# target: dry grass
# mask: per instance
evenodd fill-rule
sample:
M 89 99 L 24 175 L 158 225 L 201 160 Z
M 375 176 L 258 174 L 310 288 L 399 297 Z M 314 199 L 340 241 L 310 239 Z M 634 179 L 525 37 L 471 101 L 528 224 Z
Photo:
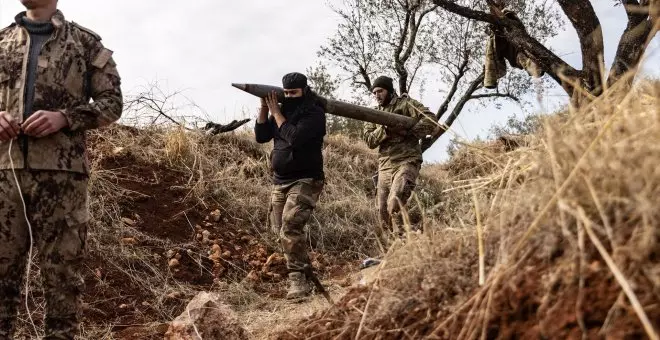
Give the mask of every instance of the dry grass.
M 267 255 L 280 250 L 266 226 L 270 188 L 270 173 L 267 160 L 272 143 L 261 145 L 254 142 L 252 132 L 240 132 L 211 136 L 170 126 L 138 128 L 121 124 L 90 133 L 92 171 L 90 181 L 90 207 L 93 218 L 89 233 L 90 258 L 85 269 L 87 287 L 82 338 L 97 339 L 125 338 L 121 331 L 139 327 L 148 334 L 174 318 L 182 311 L 189 299 L 201 290 L 212 290 L 221 292 L 229 304 L 240 313 L 247 313 L 269 301 L 269 294 L 283 289 L 283 283 L 266 284 L 256 287 L 245 280 L 254 268 L 249 262 L 253 260 L 229 259 L 224 262 L 227 274 L 214 280 L 207 260 L 209 247 L 195 238 L 195 225 L 205 225 L 204 217 L 217 208 L 222 218 L 219 223 L 225 229 L 217 233 L 228 242 L 238 244 L 240 235 L 248 235 L 257 245 L 241 254 L 251 254 L 263 245 Z M 366 256 L 376 255 L 377 249 L 372 229 L 376 221 L 373 198 L 375 191 L 370 177 L 376 170 L 376 155 L 363 144 L 341 136 L 328 136 L 324 152 L 327 181 L 318 206 L 309 225 L 309 241 L 316 253 L 323 255 L 325 264 L 357 262 Z M 190 261 L 188 270 L 195 278 L 183 280 L 168 267 L 168 250 L 188 254 Z M 38 275 L 34 275 L 32 300 L 35 305 L 33 318 L 38 321 L 43 314 L 43 299 L 39 292 Z M 437 195 L 441 188 L 422 184 L 427 196 Z M 27 331 L 26 315 L 21 313 L 20 335 Z M 135 240 L 135 244 L 121 243 L 122 238 Z M 238 235 L 233 241 L 230 232 Z
M 446 206 L 436 207 L 452 214 L 434 222 L 424 235 L 411 235 L 407 243 L 393 247 L 381 269 L 380 278 L 372 286 L 355 288 L 334 308 L 315 314 L 287 332 L 274 336 L 279 339 L 305 339 L 323 334 L 326 339 L 471 339 L 544 338 L 591 338 L 602 336 L 617 338 L 657 338 L 660 325 L 660 216 L 660 81 L 641 82 L 627 95 L 615 87 L 579 111 L 550 117 L 537 135 L 529 136 L 522 147 L 509 151 L 499 142 L 466 145 L 445 167 L 426 170 L 444 177 L 450 186 L 443 191 Z M 483 225 L 485 253 L 485 283 L 479 286 L 479 250 L 476 228 Z
M 420 186 L 411 199 L 410 218 L 423 227 L 424 234 L 410 233 L 405 241 L 393 244 L 373 285 L 357 287 L 339 300 L 337 307 L 317 312 L 295 327 L 273 336 L 282 339 L 330 338 L 359 339 L 441 339 L 570 338 L 606 336 L 617 338 L 654 338 L 660 328 L 660 227 L 660 163 L 660 82 L 641 82 L 629 95 L 613 89 L 580 111 L 549 117 L 538 134 L 529 137 L 514 151 L 499 141 L 465 146 L 447 165 L 423 167 Z M 84 337 L 98 339 L 122 338 L 118 332 L 135 326 L 154 331 L 178 315 L 190 298 L 200 290 L 220 291 L 233 308 L 258 325 L 250 329 L 255 336 L 291 321 L 295 312 L 270 301 L 268 294 L 282 288 L 278 282 L 259 286 L 245 282 L 252 268 L 248 260 L 234 259 L 226 260 L 227 275 L 214 277 L 207 261 L 209 246 L 198 241 L 195 228 L 214 209 L 220 210 L 220 235 L 236 243 L 240 235 L 248 235 L 253 252 L 263 246 L 268 253 L 279 250 L 265 226 L 270 188 L 267 158 L 270 146 L 255 144 L 249 132 L 210 136 L 169 127 L 141 129 L 117 126 L 93 134 L 93 171 L 90 183 L 94 221 L 90 233 L 90 261 L 86 270 L 87 284 Z M 351 262 L 378 253 L 371 229 L 376 221 L 371 178 L 376 169 L 376 155 L 361 143 L 333 135 L 327 139 L 325 150 L 327 184 L 310 225 L 310 244 L 331 261 Z M 167 250 L 179 250 L 189 255 L 191 270 L 201 281 L 181 280 L 167 265 Z M 35 282 L 32 299 L 35 320 L 43 313 L 43 302 Z M 482 228 L 483 263 L 479 261 L 478 225 Z M 297 311 L 311 312 L 321 307 L 313 304 Z M 29 332 L 23 313 L 21 331 Z M 125 238 L 137 239 L 137 244 L 121 243 Z M 480 270 L 486 275 L 480 286 Z M 152 210 L 165 216 L 148 214 Z

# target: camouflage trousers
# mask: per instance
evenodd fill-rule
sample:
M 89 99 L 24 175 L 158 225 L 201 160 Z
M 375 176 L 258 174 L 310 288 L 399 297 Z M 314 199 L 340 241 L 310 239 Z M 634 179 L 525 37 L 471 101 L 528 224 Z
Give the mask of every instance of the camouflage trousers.
M 37 256 L 32 268 L 32 273 L 38 269 L 41 274 L 45 300 L 45 339 L 73 339 L 77 332 L 81 310 L 80 298 L 84 283 L 80 271 L 86 251 L 87 223 L 89 215 L 87 209 L 87 175 L 61 171 L 47 171 L 17 170 L 16 174 L 27 209 L 26 213 L 32 229 L 34 252 Z M 14 329 L 18 306 L 21 301 L 21 290 L 24 286 L 25 275 L 30 239 L 28 226 L 26 222 L 20 194 L 11 170 L 2 170 L 0 174 L 0 339 L 11 339 Z
M 393 227 L 401 223 L 401 218 L 400 214 L 401 208 L 405 206 L 412 193 L 415 188 L 421 165 L 416 162 L 412 163 L 408 162 L 392 166 L 385 169 L 379 169 L 377 187 L 377 198 L 376 203 L 379 216 L 379 227 L 376 234 L 383 240 L 384 234 L 393 231 Z
M 310 264 L 309 256 L 307 250 L 306 236 L 304 227 L 310 218 L 317 202 L 324 185 L 324 180 L 305 179 L 301 179 L 294 182 L 286 184 L 273 186 L 271 193 L 269 220 L 270 227 L 273 231 L 279 233 L 284 254 L 287 261 L 287 268 L 291 271 L 299 271 L 303 270 L 304 266 Z

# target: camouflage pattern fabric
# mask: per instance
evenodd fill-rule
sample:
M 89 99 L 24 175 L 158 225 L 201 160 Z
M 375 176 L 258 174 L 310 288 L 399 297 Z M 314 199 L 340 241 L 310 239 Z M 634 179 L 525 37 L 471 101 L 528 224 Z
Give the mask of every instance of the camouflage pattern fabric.
M 287 268 L 291 271 L 302 271 L 305 264 L 310 264 L 307 248 L 306 237 L 304 228 L 310 217 L 315 207 L 324 186 L 324 181 L 309 178 L 295 181 L 291 183 L 273 186 L 271 194 L 271 204 L 269 220 L 271 230 L 279 232 L 282 246 L 285 257 L 287 261 Z
M 543 72 L 539 66 L 523 52 L 518 51 L 502 38 L 498 38 L 494 33 L 491 33 L 487 41 L 485 58 L 484 63 L 484 79 L 483 83 L 485 88 L 492 89 L 497 88 L 499 79 L 505 76 L 507 72 L 507 66 L 505 60 L 514 61 L 510 64 L 516 68 L 523 68 L 531 77 L 539 77 L 543 75 Z M 503 45 L 503 47 L 498 46 Z
M 412 162 L 403 164 L 379 172 L 377 188 L 377 207 L 379 214 L 379 218 L 380 226 L 377 233 L 381 241 L 387 244 L 386 239 L 387 234 L 396 231 L 392 227 L 397 227 L 402 224 L 400 213 L 402 205 L 405 206 L 412 193 L 415 188 L 421 166 L 421 162 Z
M 484 61 L 484 79 L 483 83 L 485 88 L 492 89 L 497 88 L 499 79 L 505 76 L 507 72 L 507 66 L 505 60 L 514 68 L 523 69 L 532 77 L 539 77 L 543 76 L 544 72 L 539 65 L 534 62 L 524 51 L 518 49 L 506 39 L 503 35 L 499 34 L 491 27 L 488 39 L 486 43 L 486 51 Z M 522 23 L 516 14 L 512 10 L 504 9 L 502 12 L 506 18 Z
M 497 87 L 498 81 L 501 78 L 506 75 L 506 69 L 507 67 L 503 58 L 498 57 L 496 50 L 496 39 L 495 34 L 491 32 L 487 42 L 484 65 L 484 88 L 493 89 Z
M 419 119 L 418 123 L 404 134 L 388 133 L 385 126 L 369 123 L 365 125 L 363 137 L 370 148 L 379 148 L 379 159 L 376 206 L 379 213 L 379 224 L 376 233 L 383 245 L 387 244 L 386 234 L 393 231 L 393 223 L 398 224 L 400 207 L 406 205 L 407 201 L 415 187 L 415 183 L 423 160 L 422 155 L 420 140 L 428 135 L 436 135 L 441 128 L 436 122 L 435 116 L 423 104 L 405 95 L 392 98 L 389 104 L 378 109 L 389 112 Z
M 393 134 L 388 134 L 385 126 L 372 123 L 366 123 L 364 127 L 363 134 L 364 139 L 369 147 L 373 149 L 379 147 L 379 172 L 385 170 L 396 168 L 399 164 L 421 162 L 422 158 L 421 146 L 419 140 L 428 135 L 435 135 L 441 127 L 436 122 L 435 116 L 422 104 L 404 94 L 399 97 L 395 97 L 391 99 L 389 104 L 377 109 L 391 113 L 398 114 L 414 118 L 419 119 L 418 123 L 403 135 Z
M 63 171 L 16 170 L 16 174 L 27 206 L 27 215 L 32 227 L 34 242 L 33 246 L 38 258 L 32 269 L 38 266 L 41 273 L 46 305 L 45 329 L 46 339 L 73 339 L 77 333 L 80 315 L 81 293 L 84 283 L 80 271 L 86 251 L 87 224 L 89 217 L 87 206 L 87 175 Z M 12 172 L 3 169 L 0 173 L 0 339 L 11 339 L 18 305 L 21 301 L 21 290 L 24 286 L 24 277 L 29 246 L 29 233 L 20 196 Z
M 53 35 L 44 45 L 39 56 L 34 93 L 34 110 L 61 111 L 68 120 L 69 127 L 43 138 L 21 137 L 28 138 L 27 148 L 23 150 L 23 143 L 16 142 L 12 144 L 11 155 L 15 168 L 20 169 L 26 168 L 44 170 L 62 170 L 83 173 L 88 173 L 89 169 L 86 159 L 85 140 L 85 130 L 105 126 L 119 119 L 123 104 L 119 75 L 111 51 L 103 46 L 98 35 L 76 24 L 67 22 L 61 12 L 57 11 L 51 20 L 55 28 Z M 0 31 L 0 111 L 7 111 L 18 122 L 22 122 L 24 108 L 23 95 L 25 90 L 27 54 L 29 50 L 29 34 L 25 28 L 15 23 Z M 0 142 L 0 169 L 10 169 L 11 165 L 7 151 L 10 142 Z

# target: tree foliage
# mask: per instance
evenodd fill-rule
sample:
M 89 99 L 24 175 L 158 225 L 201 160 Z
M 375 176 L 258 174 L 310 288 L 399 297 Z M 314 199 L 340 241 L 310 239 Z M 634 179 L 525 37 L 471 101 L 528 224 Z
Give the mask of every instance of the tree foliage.
M 448 129 L 471 99 L 486 102 L 502 99 L 519 101 L 520 96 L 534 88 L 525 72 L 510 72 L 500 81 L 497 90 L 483 89 L 483 64 L 488 33 L 487 25 L 440 9 L 438 4 L 430 0 L 339 0 L 332 8 L 341 19 L 335 33 L 319 51 L 319 56 L 323 62 L 335 66 L 353 90 L 354 98 L 368 96 L 374 77 L 384 74 L 397 79 L 397 89 L 399 93 L 408 93 L 415 90 L 442 94 L 442 103 L 436 112 L 436 119 L 445 118 L 443 122 Z M 527 2 L 520 0 L 514 4 L 518 14 L 529 28 L 529 32 L 542 41 L 555 34 L 561 25 L 557 11 L 547 2 Z M 458 0 L 459 5 L 485 9 L 485 2 L 478 0 Z M 428 148 L 437 138 L 424 142 L 424 149 Z
M 622 0 L 618 1 L 627 15 L 628 23 L 620 39 L 615 57 L 608 74 L 604 73 L 605 68 L 603 56 L 604 48 L 601 23 L 595 12 L 591 3 L 587 0 L 557 0 L 558 6 L 576 31 L 579 39 L 582 57 L 582 68 L 578 70 L 551 51 L 538 36 L 533 35 L 534 22 L 524 21 L 522 24 L 506 16 L 504 10 L 513 8 L 524 0 L 485 0 L 475 6 L 451 0 L 431 0 L 437 5 L 447 12 L 453 14 L 455 18 L 465 18 L 489 24 L 493 29 L 506 38 L 507 42 L 530 57 L 540 68 L 559 84 L 572 98 L 573 104 L 580 105 L 583 99 L 589 99 L 600 95 L 606 86 L 611 86 L 629 72 L 634 72 L 647 46 L 658 30 L 659 24 L 660 0 Z M 625 77 L 626 82 L 630 84 L 634 77 Z M 483 9 L 483 4 L 487 4 L 487 10 Z

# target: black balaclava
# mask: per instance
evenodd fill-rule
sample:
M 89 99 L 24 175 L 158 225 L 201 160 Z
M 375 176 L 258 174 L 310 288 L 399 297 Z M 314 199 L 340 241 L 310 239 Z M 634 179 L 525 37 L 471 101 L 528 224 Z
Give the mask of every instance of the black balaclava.
M 285 75 L 282 79 L 282 84 L 284 89 L 295 89 L 299 88 L 303 89 L 303 97 L 290 98 L 284 97 L 283 105 L 289 108 L 295 108 L 304 102 L 309 91 L 309 87 L 307 83 L 307 77 L 300 73 L 296 72 L 292 72 Z

